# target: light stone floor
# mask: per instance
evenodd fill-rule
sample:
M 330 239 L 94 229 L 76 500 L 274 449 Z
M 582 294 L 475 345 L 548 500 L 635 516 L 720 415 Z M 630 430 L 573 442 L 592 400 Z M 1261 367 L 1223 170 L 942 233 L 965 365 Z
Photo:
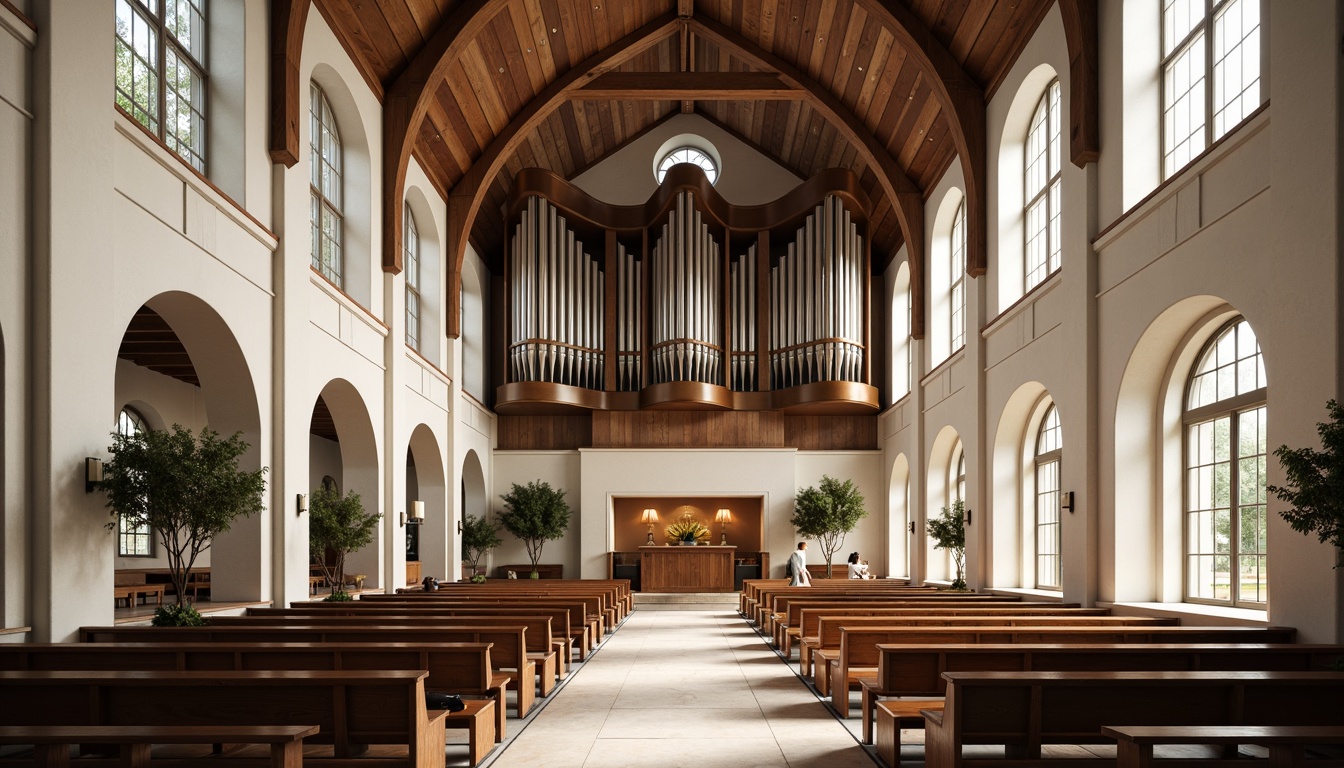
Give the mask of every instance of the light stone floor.
M 876 763 L 826 707 L 768 645 L 735 611 L 635 611 L 520 733 L 486 759 L 490 768 L 604 768 L 636 765 L 651 768 L 693 768 L 786 766 L 790 768 L 872 768 Z

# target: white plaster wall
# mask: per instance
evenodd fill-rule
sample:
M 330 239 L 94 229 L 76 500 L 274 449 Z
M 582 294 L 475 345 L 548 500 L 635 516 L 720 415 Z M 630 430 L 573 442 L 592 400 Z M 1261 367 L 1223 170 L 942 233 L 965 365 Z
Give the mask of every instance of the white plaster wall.
M 804 181 L 787 169 L 709 121 L 697 115 L 677 114 L 574 178 L 572 182 L 588 194 L 609 204 L 630 205 L 642 203 L 650 197 L 657 187 L 652 166 L 659 149 L 668 139 L 681 134 L 695 134 L 709 140 L 722 157 L 715 189 L 730 203 L 737 205 L 758 205 L 776 200 Z
M 868 515 L 859 521 L 854 530 L 845 536 L 842 545 L 832 558 L 833 575 L 844 577 L 848 554 L 856 550 L 869 564 L 871 573 L 878 576 L 888 575 L 890 570 L 886 542 L 890 532 L 885 513 L 887 503 L 881 451 L 800 451 L 796 453 L 794 486 L 798 489 L 819 485 L 824 474 L 839 480 L 852 480 L 863 498 Z M 809 564 L 824 563 L 825 559 L 815 542 L 809 549 Z M 779 554 L 782 563 L 789 553 L 785 551 Z M 790 504 L 789 517 L 793 510 Z
M 566 500 L 571 509 L 570 526 L 562 539 L 544 544 L 541 562 L 563 564 L 566 578 L 578 578 L 581 572 L 581 543 L 584 531 L 583 496 L 581 482 L 581 459 L 579 451 L 497 451 L 494 457 L 494 481 L 489 503 L 492 521 L 497 521 L 499 512 L 503 510 L 502 495 L 509 492 L 513 484 L 523 485 L 538 480 L 549 483 L 554 489 L 566 491 Z M 490 566 L 489 575 L 493 576 L 495 564 L 523 564 L 529 562 L 525 544 L 505 531 L 500 531 L 505 543 L 492 552 L 488 559 Z

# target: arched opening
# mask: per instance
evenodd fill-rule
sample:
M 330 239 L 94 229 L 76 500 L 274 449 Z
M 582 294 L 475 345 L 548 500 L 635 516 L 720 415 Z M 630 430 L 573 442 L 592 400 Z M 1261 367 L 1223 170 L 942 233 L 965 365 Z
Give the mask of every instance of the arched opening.
M 423 357 L 435 365 L 442 367 L 441 353 L 443 333 L 441 319 L 443 310 L 442 283 L 442 258 L 440 250 L 440 236 L 433 213 L 433 208 L 423 190 L 417 186 L 409 186 L 406 192 L 407 220 L 413 221 L 417 236 L 419 273 L 417 283 L 417 290 L 420 306 L 418 316 L 419 329 L 416 350 Z
M 1148 325 L 1129 356 L 1117 396 L 1114 428 L 1113 551 L 1102 553 L 1103 578 L 1110 571 L 1115 601 L 1140 601 L 1181 602 L 1183 591 L 1182 532 L 1183 484 L 1182 422 L 1187 378 L 1204 343 L 1238 312 L 1221 299 L 1207 295 L 1186 298 L 1165 310 Z
M 928 346 L 930 355 L 929 368 L 935 368 L 964 345 L 966 284 L 965 266 L 966 240 L 965 195 L 960 188 L 952 188 L 946 193 L 938 207 L 932 231 L 929 264 L 929 300 Z
M 912 390 L 915 375 L 912 350 L 913 346 L 910 335 L 911 327 L 911 299 L 909 262 L 902 262 L 898 268 L 893 290 L 890 313 L 891 321 L 891 402 L 897 402 Z
M 1055 69 L 1047 64 L 1041 64 L 1032 70 L 1024 79 L 1010 105 L 1005 119 L 998 159 L 998 212 L 997 235 L 998 268 L 996 278 L 998 282 L 997 306 L 989 315 L 993 316 L 1010 306 L 1026 293 L 1026 244 L 1029 238 L 1025 213 L 1028 206 L 1027 185 L 1024 176 L 1032 158 L 1028 157 L 1028 138 L 1031 133 L 1034 116 L 1052 80 L 1057 88 L 1060 80 Z
M 989 555 L 990 561 L 988 571 L 994 587 L 1028 587 L 1032 582 L 1027 572 L 1035 551 L 1029 530 L 1034 508 L 1034 474 L 1025 446 L 1030 442 L 1031 424 L 1039 422 L 1041 405 L 1049 400 L 1045 387 L 1037 381 L 1022 384 L 1006 402 L 995 431 L 992 452 L 990 512 L 987 517 L 990 527 Z
M 315 402 L 310 423 L 309 475 L 314 488 L 329 476 L 333 479 L 344 495 L 359 493 L 365 512 L 383 514 L 377 440 L 365 402 L 352 383 L 343 379 L 333 379 L 324 386 Z M 364 588 L 383 587 L 384 544 L 389 522 L 385 514 L 373 542 L 362 549 L 346 556 L 346 575 L 364 574 Z
M 489 514 L 489 499 L 487 495 L 484 473 L 480 459 L 474 450 L 468 450 L 463 460 L 460 477 L 461 508 L 462 520 L 468 515 L 479 518 Z M 460 550 L 457 554 L 458 568 L 465 558 Z
M 910 576 L 912 572 L 911 563 L 911 544 L 915 537 L 910 529 L 912 519 L 910 505 L 909 463 L 905 454 L 900 454 L 896 458 L 891 471 L 888 495 L 888 576 Z
M 956 500 L 965 498 L 965 451 L 961 440 L 955 428 L 946 425 L 938 433 L 930 450 L 926 488 L 925 520 L 938 516 L 944 508 L 950 508 Z M 919 523 L 919 531 L 925 542 L 925 580 L 952 581 L 956 574 L 950 550 L 935 549 L 933 540 L 927 536 L 922 519 Z
M 419 424 L 412 432 L 407 451 L 406 510 L 411 510 L 413 501 L 423 502 L 424 518 L 419 523 L 407 526 L 408 560 L 412 554 L 410 544 L 414 544 L 422 575 L 431 575 L 442 580 L 455 578 L 456 570 L 449 561 L 448 552 L 449 521 L 451 517 L 446 490 L 443 453 L 431 429 L 426 424 Z
M 239 460 L 240 469 L 251 471 L 262 467 L 269 453 L 262 434 L 260 413 L 249 365 L 234 334 L 217 312 L 197 296 L 175 291 L 162 293 L 146 301 L 130 318 L 117 353 L 114 392 L 115 411 L 109 415 L 108 431 L 115 429 L 122 410 L 129 406 L 141 417 L 143 428 L 162 429 L 178 423 L 197 434 L 206 426 L 226 437 L 238 432 L 250 448 Z M 195 565 L 211 569 L 211 600 L 257 600 L 266 598 L 269 584 L 262 579 L 269 569 L 263 550 L 263 534 L 270 522 L 268 514 L 236 520 L 229 531 L 217 537 Z M 163 552 L 152 557 L 116 562 L 117 567 L 162 567 Z
M 339 197 L 340 228 L 339 233 L 341 260 L 340 281 L 332 280 L 352 299 L 375 312 L 381 304 L 381 295 L 377 306 L 374 302 L 374 287 L 372 215 L 374 197 L 369 142 L 356 100 L 348 86 L 336 71 L 327 64 L 318 64 L 312 71 L 311 80 L 309 113 L 312 113 L 314 94 L 320 94 L 329 106 L 331 119 L 339 134 L 340 158 L 340 185 L 335 191 Z M 306 119 L 301 122 L 302 139 L 310 179 L 314 178 L 313 171 L 314 158 L 323 146 L 320 134 L 315 144 L 311 128 L 315 120 L 305 115 Z

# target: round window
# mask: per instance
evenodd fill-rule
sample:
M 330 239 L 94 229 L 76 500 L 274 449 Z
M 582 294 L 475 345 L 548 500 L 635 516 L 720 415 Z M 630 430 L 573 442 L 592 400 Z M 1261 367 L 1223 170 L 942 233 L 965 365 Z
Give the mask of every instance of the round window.
M 714 160 L 706 153 L 698 148 L 690 146 L 682 146 L 672 150 L 666 154 L 658 164 L 656 174 L 657 183 L 662 184 L 668 170 L 674 165 L 682 163 L 688 163 L 696 165 L 702 168 L 711 184 L 716 183 L 718 171 Z

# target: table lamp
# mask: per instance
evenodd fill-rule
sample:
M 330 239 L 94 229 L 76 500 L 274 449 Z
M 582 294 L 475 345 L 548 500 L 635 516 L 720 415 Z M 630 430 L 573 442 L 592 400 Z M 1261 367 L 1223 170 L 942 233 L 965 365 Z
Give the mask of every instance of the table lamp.
M 731 514 L 729 509 L 725 508 L 717 509 L 715 521 L 721 524 L 721 545 L 727 545 L 726 534 L 726 527 L 731 521 Z
M 648 530 L 647 545 L 654 545 L 654 536 L 653 532 L 654 526 L 659 520 L 657 511 L 652 508 L 647 508 L 643 510 L 641 521 L 648 525 Z

